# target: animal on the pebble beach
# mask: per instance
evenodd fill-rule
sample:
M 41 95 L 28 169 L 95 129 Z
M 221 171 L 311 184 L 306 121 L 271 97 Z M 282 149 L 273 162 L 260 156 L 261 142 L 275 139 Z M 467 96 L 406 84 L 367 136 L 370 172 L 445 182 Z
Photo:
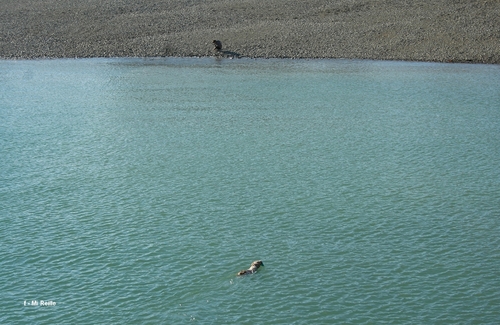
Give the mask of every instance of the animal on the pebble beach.
M 213 42 L 212 42 L 214 45 L 214 50 L 220 51 L 222 49 L 222 45 L 221 41 L 217 40 L 213 40 Z
M 251 274 L 255 273 L 261 266 L 264 266 L 263 262 L 260 260 L 259 260 L 252 262 L 252 263 L 249 269 L 245 270 L 242 270 L 237 273 L 238 276 L 244 275 Z

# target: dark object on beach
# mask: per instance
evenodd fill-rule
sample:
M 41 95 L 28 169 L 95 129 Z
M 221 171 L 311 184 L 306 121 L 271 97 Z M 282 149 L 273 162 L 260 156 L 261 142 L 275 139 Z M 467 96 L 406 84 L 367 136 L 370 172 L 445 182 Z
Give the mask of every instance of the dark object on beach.
M 260 266 L 264 266 L 263 262 L 261 260 L 257 260 L 252 263 L 249 269 L 245 270 L 243 270 L 237 273 L 238 276 L 256 273 L 257 271 Z
M 220 51 L 222 48 L 222 43 L 218 40 L 213 40 L 213 42 L 212 42 L 214 45 L 214 50 Z

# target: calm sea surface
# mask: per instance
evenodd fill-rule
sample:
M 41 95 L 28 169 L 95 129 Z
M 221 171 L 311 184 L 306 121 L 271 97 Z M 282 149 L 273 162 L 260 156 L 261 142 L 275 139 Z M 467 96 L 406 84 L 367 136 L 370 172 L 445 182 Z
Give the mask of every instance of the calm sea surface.
M 0 324 L 12 324 L 498 324 L 500 319 L 500 66 L 335 60 L 224 60 L 194 59 L 117 59 L 0 61 Z M 266 264 L 258 273 L 241 278 L 234 275 L 259 258 Z

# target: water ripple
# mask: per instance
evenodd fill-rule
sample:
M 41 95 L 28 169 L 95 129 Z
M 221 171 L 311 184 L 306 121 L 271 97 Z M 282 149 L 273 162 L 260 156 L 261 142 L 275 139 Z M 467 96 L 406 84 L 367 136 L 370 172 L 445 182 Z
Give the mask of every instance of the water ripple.
M 330 72 L 315 73 L 314 61 L 268 62 L 236 60 L 232 63 L 196 61 L 190 65 L 168 64 L 170 59 L 160 62 L 94 60 L 2 62 L 1 67 L 13 72 L 0 81 L 0 118 L 5 126 L 0 129 L 0 235 L 2 300 L 8 312 L 0 314 L 0 323 L 99 323 L 308 324 L 495 323 L 499 320 L 500 290 L 499 158 L 498 93 L 498 69 L 477 65 L 435 65 L 438 70 L 412 63 L 377 63 L 332 61 Z M 255 275 L 238 278 L 235 274 L 258 258 L 266 263 Z M 24 306 L 25 301 L 55 300 L 56 306 Z M 30 81 L 20 78 L 25 71 L 33 72 Z

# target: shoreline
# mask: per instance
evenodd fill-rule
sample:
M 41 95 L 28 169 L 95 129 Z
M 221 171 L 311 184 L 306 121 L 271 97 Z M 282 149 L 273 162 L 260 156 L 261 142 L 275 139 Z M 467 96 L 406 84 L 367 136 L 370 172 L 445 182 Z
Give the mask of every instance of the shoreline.
M 243 56 L 237 57 L 207 56 L 173 56 L 151 57 L 104 57 L 97 56 L 93 57 L 22 57 L 10 58 L 0 57 L 0 62 L 33 61 L 31 62 L 40 61 L 65 60 L 129 60 L 146 61 L 148 60 L 162 62 L 169 60 L 219 60 L 236 61 L 243 60 L 258 61 L 256 60 L 270 61 L 274 60 L 281 61 L 319 61 L 323 60 L 330 61 L 357 61 L 386 63 L 429 64 L 436 64 L 473 65 L 496 66 L 500 66 L 500 63 L 493 63 L 473 62 L 467 61 L 463 62 L 455 61 L 451 62 L 437 61 L 396 60 L 380 59 L 339 58 L 310 58 L 306 57 L 302 58 L 276 57 L 247 57 Z
M 228 0 L 162 0 L 140 0 L 133 3 L 123 0 L 76 0 L 70 3 L 64 0 L 49 0 L 42 3 L 36 0 L 19 0 L 5 4 L 0 16 L 0 59 L 112 58 L 203 57 L 301 59 L 349 59 L 395 61 L 470 63 L 500 64 L 500 1 L 489 0 L 473 3 L 463 0 L 437 0 L 431 4 L 423 0 L 408 2 L 404 0 L 340 0 L 334 3 L 327 0 L 311 0 L 306 3 L 281 0 L 243 0 L 239 2 Z M 222 52 L 213 52 L 212 39 L 222 40 Z

